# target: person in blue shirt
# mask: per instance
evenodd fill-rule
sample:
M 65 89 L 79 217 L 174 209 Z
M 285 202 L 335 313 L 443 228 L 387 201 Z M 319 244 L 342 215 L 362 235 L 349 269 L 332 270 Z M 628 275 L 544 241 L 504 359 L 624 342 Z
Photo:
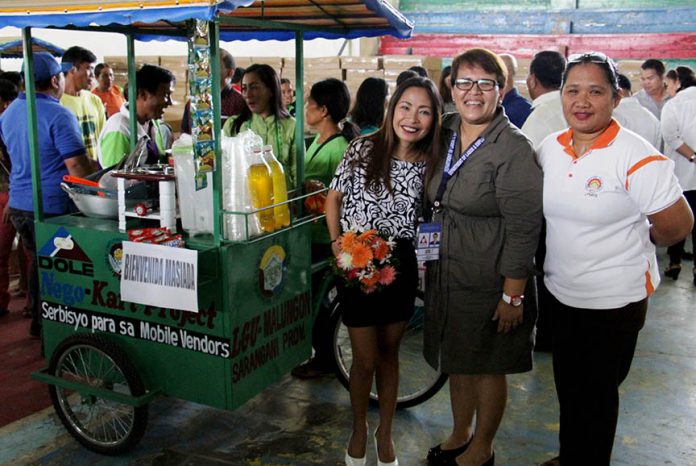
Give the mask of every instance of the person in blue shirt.
M 507 54 L 501 54 L 500 57 L 506 66 L 508 72 L 505 87 L 501 90 L 504 96 L 502 105 L 508 118 L 517 128 L 521 128 L 524 123 L 531 112 L 531 105 L 530 101 L 520 95 L 514 83 L 515 75 L 517 71 L 517 62 L 514 56 Z
M 34 78 L 36 90 L 36 111 L 43 211 L 48 217 L 68 213 L 74 209 L 68 195 L 61 190 L 60 185 L 64 175 L 83 177 L 92 171 L 77 119 L 73 113 L 58 102 L 64 93 L 65 81 L 63 73 L 74 65 L 67 63 L 61 66 L 55 58 L 45 51 L 33 54 Z M 0 117 L 0 137 L 7 150 L 11 163 L 9 206 L 10 219 L 21 237 L 29 253 L 33 257 L 29 278 L 29 306 L 32 316 L 30 331 L 31 336 L 40 336 L 41 324 L 39 312 L 38 276 L 34 224 L 34 211 L 29 143 L 26 94 L 22 92 L 8 107 Z

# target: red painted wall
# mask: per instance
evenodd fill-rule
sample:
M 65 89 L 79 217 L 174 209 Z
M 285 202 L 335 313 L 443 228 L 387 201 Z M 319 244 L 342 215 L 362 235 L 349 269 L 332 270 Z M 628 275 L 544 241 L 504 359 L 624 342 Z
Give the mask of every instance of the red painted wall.
M 509 52 L 514 54 L 519 58 L 532 58 L 535 53 L 542 50 L 557 50 L 569 54 L 590 51 L 600 51 L 615 59 L 636 59 L 640 60 L 650 57 L 666 59 L 687 59 L 696 57 L 696 33 L 677 33 L 673 34 L 636 34 L 614 35 L 456 35 L 434 34 L 415 34 L 410 40 L 400 40 L 386 36 L 381 39 L 380 54 L 407 54 L 446 57 L 452 57 L 464 50 L 476 47 L 485 47 L 497 53 Z

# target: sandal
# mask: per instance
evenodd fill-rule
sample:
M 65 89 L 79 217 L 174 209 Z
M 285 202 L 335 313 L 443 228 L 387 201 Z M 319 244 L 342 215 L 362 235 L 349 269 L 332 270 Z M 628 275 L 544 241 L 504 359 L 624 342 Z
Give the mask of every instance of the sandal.
M 677 280 L 679 275 L 681 271 L 681 265 L 679 264 L 670 264 L 664 271 L 664 275 L 673 279 L 673 280 Z

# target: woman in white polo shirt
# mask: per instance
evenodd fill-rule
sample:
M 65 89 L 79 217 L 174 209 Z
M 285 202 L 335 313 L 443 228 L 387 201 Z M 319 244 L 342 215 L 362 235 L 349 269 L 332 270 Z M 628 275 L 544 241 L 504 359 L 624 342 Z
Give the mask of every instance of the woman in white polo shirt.
M 560 405 L 560 456 L 543 464 L 609 466 L 618 416 L 618 387 L 628 374 L 639 332 L 645 321 L 648 298 L 660 282 L 654 244 L 669 245 L 683 239 L 693 226 L 693 218 L 674 173 L 674 163 L 642 138 L 620 126 L 611 116 L 619 101 L 616 66 L 606 55 L 594 52 L 569 57 L 561 89 L 563 112 L 571 128 L 548 136 L 538 148 L 538 158 L 544 172 L 544 214 L 547 221 L 545 283 L 552 296 L 554 377 Z
M 696 212 L 696 124 L 696 77 L 691 69 L 687 67 L 677 67 L 680 86 L 676 95 L 666 103 L 662 111 L 661 124 L 661 129 L 665 144 L 665 152 L 675 163 L 675 173 L 684 191 L 684 195 L 692 210 Z M 664 270 L 665 275 L 675 280 L 677 279 L 681 270 L 681 262 L 685 241 L 683 240 L 669 247 L 667 251 L 670 258 L 670 265 Z M 696 259 L 694 259 L 693 276 L 693 282 L 696 287 Z M 691 229 L 692 244 L 696 244 L 696 229 Z

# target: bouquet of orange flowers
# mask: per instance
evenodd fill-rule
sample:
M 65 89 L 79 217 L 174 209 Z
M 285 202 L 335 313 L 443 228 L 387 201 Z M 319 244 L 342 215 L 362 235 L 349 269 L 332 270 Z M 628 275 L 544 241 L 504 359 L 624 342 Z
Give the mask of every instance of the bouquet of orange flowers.
M 397 272 L 394 266 L 395 261 L 392 255 L 395 244 L 391 238 L 386 239 L 380 236 L 376 230 L 372 229 L 361 233 L 351 230 L 347 231 L 336 240 L 340 251 L 335 258 L 334 269 L 338 275 L 344 278 L 348 286 L 359 286 L 364 293 L 369 294 L 392 283 L 395 279 Z

